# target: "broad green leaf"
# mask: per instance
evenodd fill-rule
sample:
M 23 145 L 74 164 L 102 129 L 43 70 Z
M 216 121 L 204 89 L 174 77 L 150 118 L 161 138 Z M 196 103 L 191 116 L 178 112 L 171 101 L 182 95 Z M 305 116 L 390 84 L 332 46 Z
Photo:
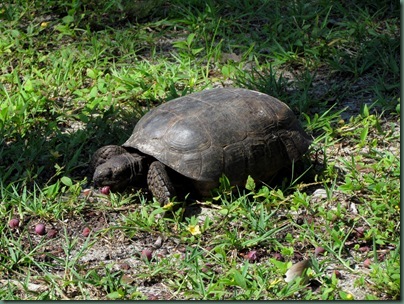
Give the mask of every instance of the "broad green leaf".
M 73 184 L 72 180 L 68 177 L 64 176 L 61 178 L 61 182 L 65 185 L 69 187 L 71 187 Z
M 248 176 L 247 181 L 245 187 L 246 189 L 250 191 L 254 191 L 256 186 L 254 179 L 250 176 Z

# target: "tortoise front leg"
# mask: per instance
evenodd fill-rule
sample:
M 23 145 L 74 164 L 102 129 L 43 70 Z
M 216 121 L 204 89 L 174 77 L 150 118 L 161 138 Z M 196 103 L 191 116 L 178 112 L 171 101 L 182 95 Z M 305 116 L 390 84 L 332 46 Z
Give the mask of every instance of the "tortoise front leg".
M 164 205 L 168 203 L 170 198 L 175 197 L 175 190 L 173 185 L 168 175 L 165 165 L 158 161 L 153 161 L 150 165 L 147 177 L 147 182 L 149 190 L 151 191 L 153 195 L 160 203 Z

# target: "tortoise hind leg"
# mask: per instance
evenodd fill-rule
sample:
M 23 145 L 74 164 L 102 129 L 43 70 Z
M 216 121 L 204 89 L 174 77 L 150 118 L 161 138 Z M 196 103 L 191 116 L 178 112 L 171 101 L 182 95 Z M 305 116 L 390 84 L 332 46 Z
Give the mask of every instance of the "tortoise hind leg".
M 164 205 L 168 203 L 170 198 L 175 197 L 175 190 L 173 185 L 168 175 L 165 165 L 158 161 L 153 161 L 150 165 L 147 177 L 147 182 L 149 190 L 151 191 L 153 195 L 160 203 Z

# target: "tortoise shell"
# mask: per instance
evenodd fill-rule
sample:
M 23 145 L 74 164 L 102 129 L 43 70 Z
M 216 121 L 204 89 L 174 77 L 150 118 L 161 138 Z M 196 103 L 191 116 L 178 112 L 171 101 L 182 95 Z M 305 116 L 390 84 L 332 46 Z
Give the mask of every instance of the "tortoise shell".
M 286 104 L 275 98 L 265 94 L 245 89 L 233 88 L 217 88 L 192 94 L 172 100 L 153 109 L 140 119 L 131 136 L 122 146 L 126 148 L 134 148 L 145 154 L 153 157 L 177 172 L 197 182 L 200 188 L 211 188 L 218 184 L 219 179 L 223 174 L 227 176 L 232 185 L 243 185 L 249 175 L 256 180 L 266 180 L 277 172 L 281 168 L 289 165 L 300 158 L 308 150 L 311 140 L 301 127 L 297 119 L 291 110 Z

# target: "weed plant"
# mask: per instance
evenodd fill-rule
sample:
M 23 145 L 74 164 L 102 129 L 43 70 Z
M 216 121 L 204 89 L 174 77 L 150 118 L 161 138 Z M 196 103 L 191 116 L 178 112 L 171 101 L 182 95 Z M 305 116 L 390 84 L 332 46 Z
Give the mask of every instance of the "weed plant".
M 104 299 L 125 299 L 288 300 L 381 299 L 396 300 L 400 298 L 400 157 L 399 151 L 400 91 L 399 1 L 305 1 L 253 0 L 210 1 L 154 0 L 149 1 L 5 0 L 0 5 L 0 271 L 0 298 L 5 300 Z M 179 96 L 219 86 L 245 87 L 273 95 L 288 104 L 314 139 L 301 170 L 297 169 L 264 186 L 249 180 L 244 188 L 232 193 L 225 178 L 213 196 L 185 208 L 184 202 L 175 202 L 169 217 L 170 206 L 162 206 L 141 189 L 104 196 L 91 191 L 91 175 L 88 168 L 92 153 L 102 145 L 123 143 L 130 135 L 136 122 L 153 107 Z M 304 258 L 312 261 L 304 275 L 285 283 L 284 276 L 290 267 Z M 40 236 L 33 231 L 37 223 L 46 223 L 48 235 Z M 154 248 L 152 260 L 142 258 L 143 248 Z M 18 228 L 9 228 L 9 219 L 20 219 Z M 187 214 L 189 208 L 204 209 L 202 214 Z M 86 226 L 92 231 L 87 237 L 82 232 Z M 322 256 L 314 252 L 320 247 L 324 249 Z

